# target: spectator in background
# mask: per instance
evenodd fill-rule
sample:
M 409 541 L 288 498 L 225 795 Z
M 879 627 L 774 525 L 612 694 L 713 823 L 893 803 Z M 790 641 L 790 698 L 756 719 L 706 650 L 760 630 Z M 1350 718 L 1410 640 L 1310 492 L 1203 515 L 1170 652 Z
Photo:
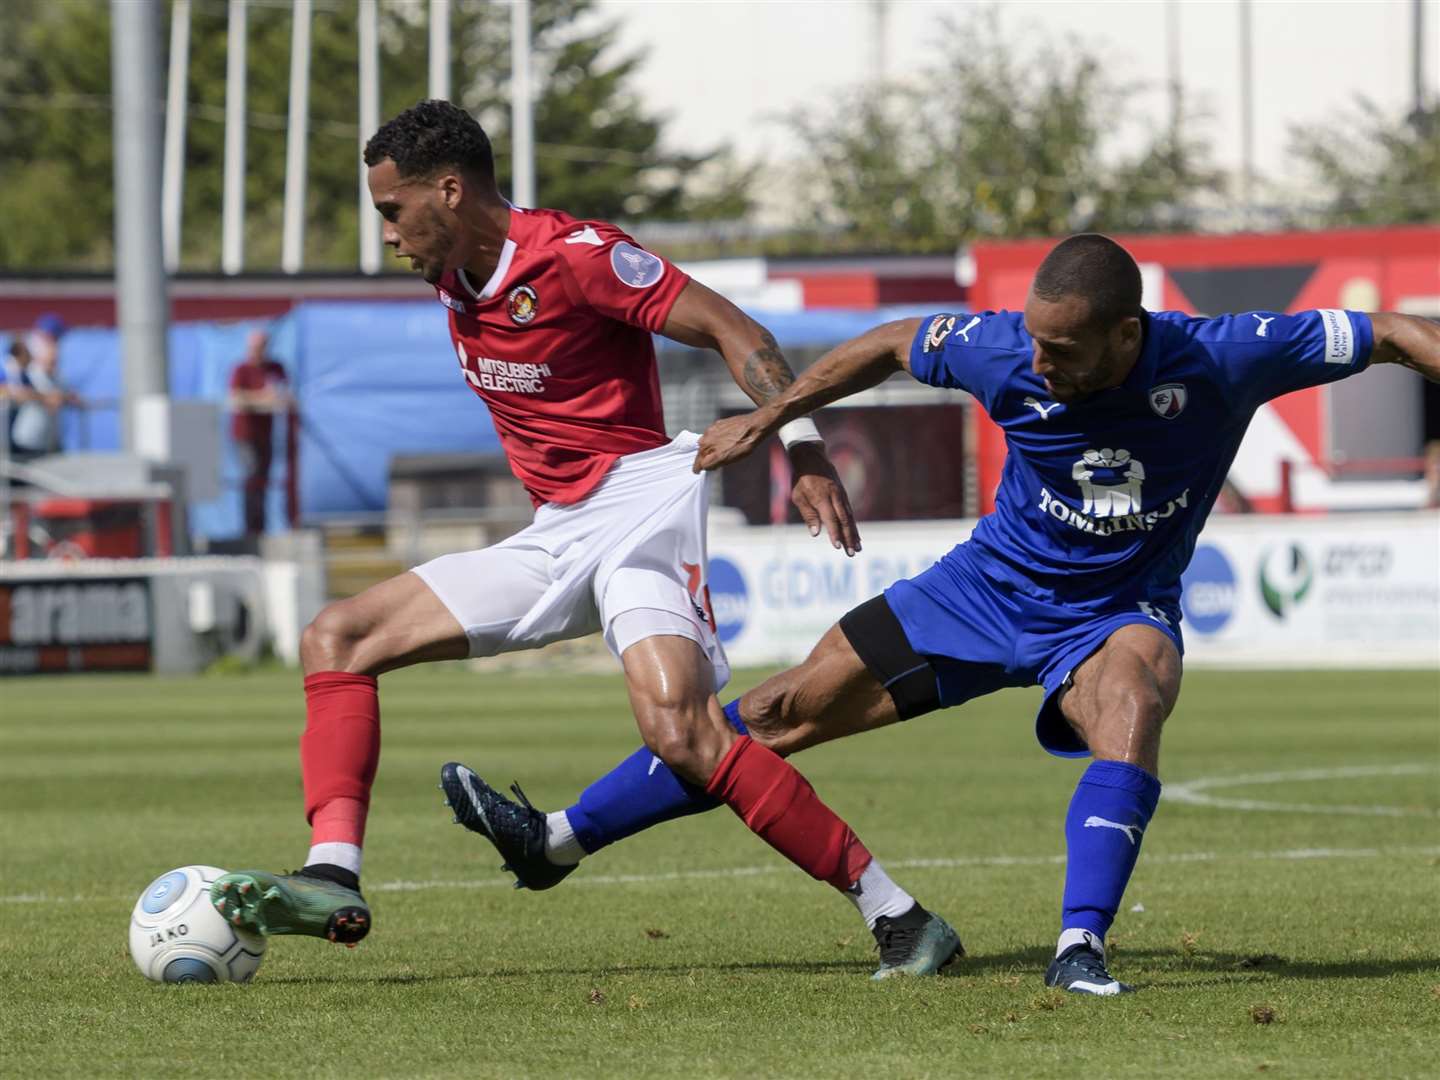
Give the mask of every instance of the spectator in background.
M 33 396 L 23 381 L 24 372 L 30 361 L 30 353 L 24 341 L 17 337 L 8 346 L 3 362 L 0 366 L 0 403 L 3 407 L 0 420 L 7 451 L 12 456 L 14 452 L 13 435 L 13 422 L 15 411 L 19 404 Z
M 59 342 L 68 329 L 62 317 L 54 313 L 45 313 L 38 317 L 26 340 L 26 344 L 32 357 L 41 359 L 50 364 L 53 369 L 58 370 Z
M 244 357 L 232 371 L 229 390 L 229 406 L 232 412 L 231 432 L 244 470 L 243 489 L 244 526 L 246 536 L 258 536 L 265 531 L 265 500 L 273 457 L 273 418 L 276 413 L 287 410 L 290 404 L 287 375 L 283 366 L 268 355 L 268 335 L 263 330 L 254 330 L 248 335 Z
M 20 383 L 24 368 L 29 363 L 30 353 L 23 339 L 18 337 L 13 339 L 8 347 L 3 363 L 0 367 L 0 386 L 5 386 L 8 391 L 13 391 Z
M 12 458 L 25 462 L 61 451 L 60 411 L 64 406 L 81 404 L 80 397 L 65 388 L 59 377 L 59 341 L 66 328 L 58 315 L 42 315 L 26 342 L 14 341 L 10 351 L 14 371 L 6 373 L 11 385 L 12 417 L 10 431 Z

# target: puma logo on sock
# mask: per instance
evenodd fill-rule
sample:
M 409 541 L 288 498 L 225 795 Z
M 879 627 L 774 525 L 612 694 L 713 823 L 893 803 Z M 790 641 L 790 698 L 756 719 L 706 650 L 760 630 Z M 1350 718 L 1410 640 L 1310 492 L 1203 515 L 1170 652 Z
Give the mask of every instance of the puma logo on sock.
M 1132 844 L 1132 846 L 1138 843 L 1135 833 L 1143 835 L 1143 829 L 1137 825 L 1125 825 L 1111 821 L 1095 815 L 1091 815 L 1084 821 L 1083 828 L 1110 828 L 1124 832 Z

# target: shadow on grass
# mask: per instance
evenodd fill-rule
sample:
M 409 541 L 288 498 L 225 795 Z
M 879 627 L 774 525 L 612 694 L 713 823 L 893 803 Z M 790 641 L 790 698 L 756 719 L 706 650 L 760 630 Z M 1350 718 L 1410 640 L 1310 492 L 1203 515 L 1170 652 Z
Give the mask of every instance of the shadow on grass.
M 1363 961 L 1293 961 L 1269 954 L 1196 953 L 1191 955 L 1169 950 L 1125 949 L 1112 958 L 1117 975 L 1141 987 L 1175 982 L 1187 987 L 1250 984 L 1274 978 L 1313 979 L 1368 979 L 1440 971 L 1440 957 Z M 743 973 L 845 974 L 862 976 L 873 970 L 873 961 L 834 960 L 826 961 L 761 961 L 726 963 L 678 963 L 482 969 L 436 974 L 411 973 L 364 976 L 332 975 L 285 976 L 264 981 L 277 984 L 335 983 L 366 983 L 376 985 L 406 985 L 478 979 L 507 980 L 551 976 L 583 976 L 602 978 L 632 975 L 672 975 Z M 1053 954 L 1049 948 L 1039 947 L 965 958 L 944 973 L 943 979 L 1012 974 L 1031 979 L 1043 973 Z
M 1180 976 L 1187 986 L 1243 984 L 1269 978 L 1328 980 L 1385 978 L 1397 975 L 1440 972 L 1440 956 L 1391 959 L 1292 960 L 1273 954 L 1243 954 L 1219 952 L 1198 952 L 1189 955 L 1171 950 L 1128 949 L 1119 951 L 1113 959 L 1116 968 L 1140 969 L 1148 975 Z

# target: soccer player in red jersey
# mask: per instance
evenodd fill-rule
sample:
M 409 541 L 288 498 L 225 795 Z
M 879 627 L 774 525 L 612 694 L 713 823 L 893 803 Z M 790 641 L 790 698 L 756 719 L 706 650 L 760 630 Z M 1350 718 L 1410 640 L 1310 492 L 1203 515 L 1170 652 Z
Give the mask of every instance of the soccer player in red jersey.
M 794 380 L 772 336 L 740 310 L 609 224 L 509 204 L 498 192 L 489 140 L 468 113 L 448 102 L 424 101 L 384 124 L 364 148 L 370 192 L 384 223 L 383 240 L 431 284 L 446 308 L 461 376 L 485 402 L 511 465 L 537 507 L 533 525 L 490 548 L 443 556 L 324 609 L 301 639 L 307 715 L 300 756 L 312 848 L 298 874 L 241 871 L 216 881 L 211 898 L 231 921 L 265 933 L 301 933 L 352 944 L 367 934 L 372 918 L 358 888 L 363 835 L 380 743 L 377 675 L 420 662 L 490 656 L 600 631 L 623 667 L 634 715 L 645 744 L 678 778 L 730 806 L 746 825 L 798 866 L 850 896 L 883 947 L 878 975 L 933 973 L 963 952 L 954 931 L 898 887 L 792 765 L 730 724 L 715 695 L 729 677 L 706 591 L 706 476 L 694 468 L 698 435 L 666 436 L 651 333 L 720 352 L 741 388 L 762 405 Z M 548 816 L 499 796 L 470 770 L 453 762 L 442 769 L 442 786 L 458 820 L 528 865 L 554 866 L 553 880 L 529 880 L 531 888 L 552 885 L 580 860 L 563 856 L 576 842 L 564 813 Z M 812 425 L 784 433 L 796 479 L 792 496 L 813 534 L 825 527 L 833 545 L 850 553 L 860 547 L 848 501 Z

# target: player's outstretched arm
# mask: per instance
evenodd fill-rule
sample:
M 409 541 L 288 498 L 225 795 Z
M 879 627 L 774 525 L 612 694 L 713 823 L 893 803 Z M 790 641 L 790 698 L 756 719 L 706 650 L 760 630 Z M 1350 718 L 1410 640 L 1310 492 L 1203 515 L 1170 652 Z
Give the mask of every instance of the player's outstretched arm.
M 805 416 L 823 406 L 881 383 L 896 371 L 908 369 L 908 355 L 911 342 L 920 328 L 921 319 L 909 319 L 884 324 L 832 349 L 778 393 L 751 413 L 717 421 L 704 433 L 696 463 L 697 469 L 714 469 L 744 457 L 787 422 Z
M 772 334 L 728 300 L 692 279 L 676 299 L 662 331 L 665 336 L 693 347 L 711 349 L 721 354 L 738 386 L 759 406 L 776 397 L 796 380 Z
M 1374 344 L 1371 358 L 1373 363 L 1397 363 L 1412 369 L 1431 381 L 1440 382 L 1440 324 L 1420 317 L 1393 313 L 1370 313 L 1370 318 L 1374 334 Z
M 725 298 L 692 279 L 676 299 L 662 332 L 668 337 L 696 347 L 719 351 L 740 388 L 759 406 L 772 400 L 796 380 L 772 334 Z M 821 442 L 795 441 L 787 448 L 793 475 L 791 498 L 813 536 L 824 528 L 833 546 L 851 555 L 860 550 L 860 538 L 850 501 Z M 703 465 L 697 454 L 695 472 L 716 466 Z

